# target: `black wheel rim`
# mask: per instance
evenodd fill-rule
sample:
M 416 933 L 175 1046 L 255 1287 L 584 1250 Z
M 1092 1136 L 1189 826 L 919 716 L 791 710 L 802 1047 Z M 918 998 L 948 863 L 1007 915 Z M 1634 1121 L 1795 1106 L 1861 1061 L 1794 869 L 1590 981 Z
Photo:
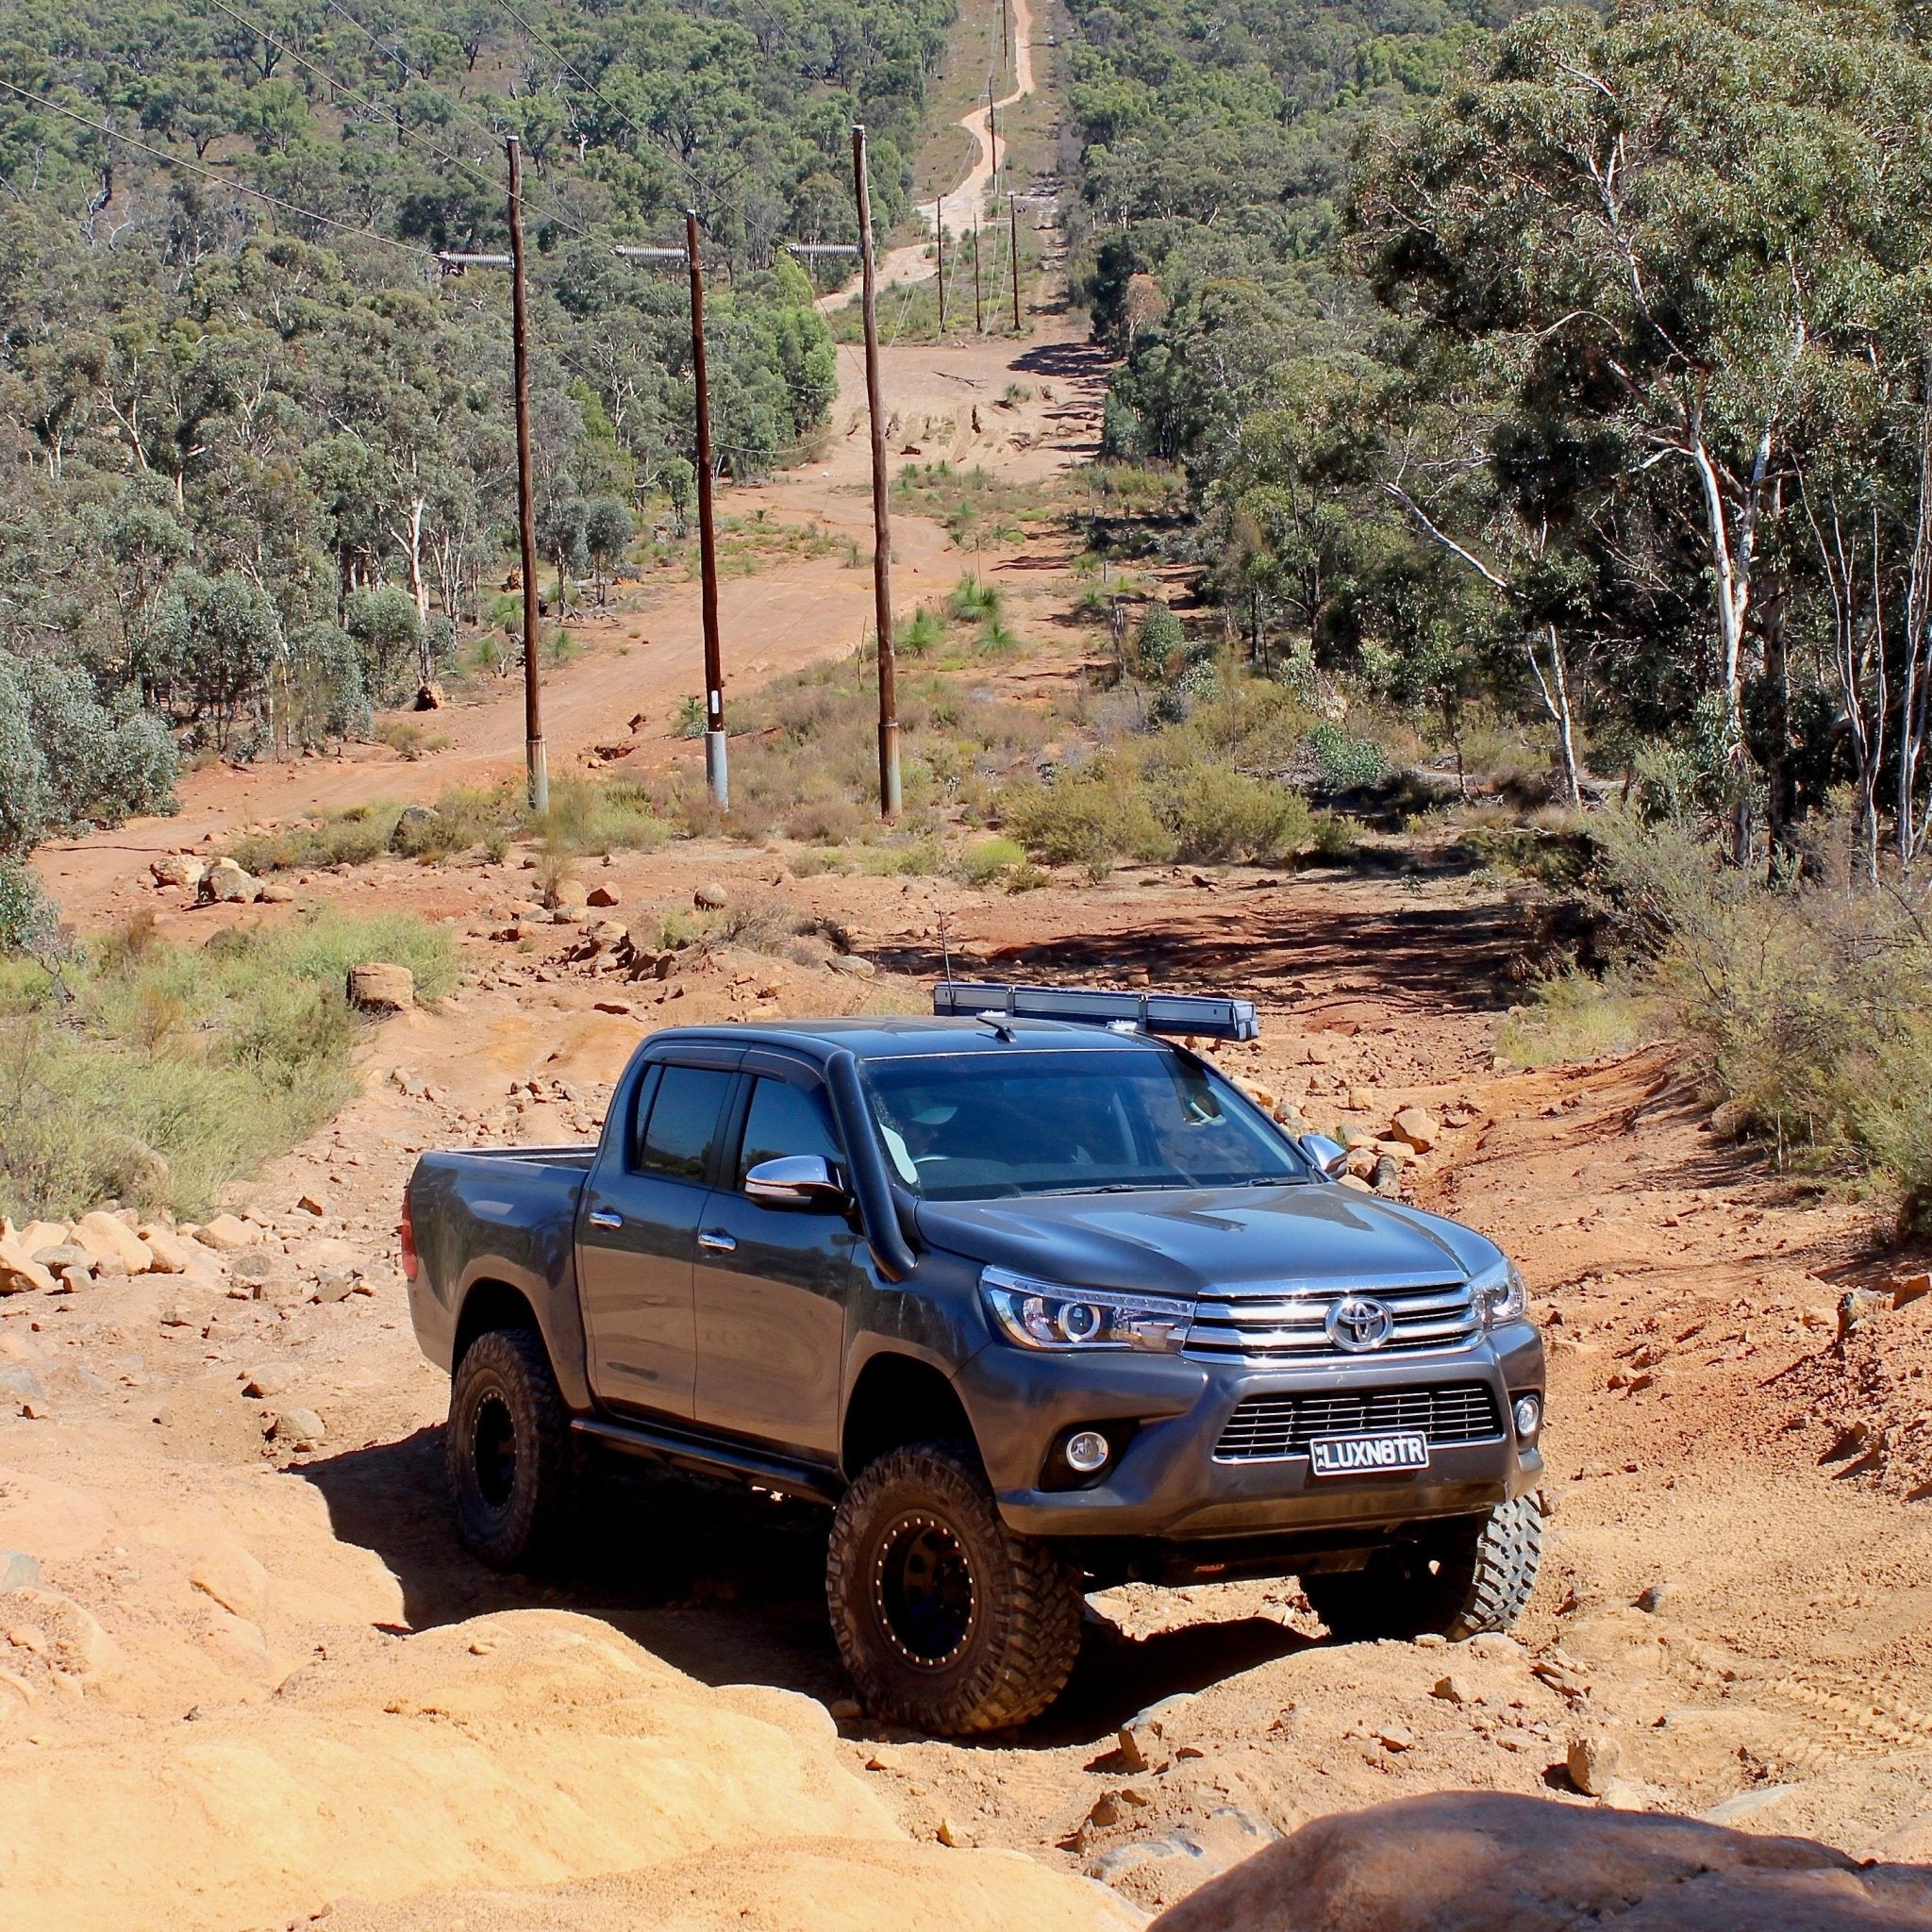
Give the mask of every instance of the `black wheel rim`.
M 971 1562 L 963 1542 L 948 1523 L 930 1514 L 910 1511 L 892 1524 L 879 1542 L 874 1575 L 874 1600 L 879 1624 L 888 1641 L 904 1661 L 921 1670 L 941 1670 L 955 1662 L 971 1641 L 976 1611 L 976 1594 Z
M 473 1427 L 474 1459 L 477 1488 L 487 1507 L 499 1511 L 507 1506 L 514 1491 L 518 1460 L 515 1426 L 508 1405 L 500 1395 L 490 1392 L 477 1404 Z

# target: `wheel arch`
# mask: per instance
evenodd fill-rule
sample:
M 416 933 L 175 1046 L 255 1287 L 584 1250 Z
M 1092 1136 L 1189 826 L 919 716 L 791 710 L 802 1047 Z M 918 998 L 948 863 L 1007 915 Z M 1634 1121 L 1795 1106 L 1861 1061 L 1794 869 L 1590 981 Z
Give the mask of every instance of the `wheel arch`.
M 848 1482 L 880 1456 L 911 1441 L 956 1439 L 972 1445 L 977 1455 L 976 1438 L 966 1407 L 951 1379 L 937 1366 L 915 1356 L 889 1349 L 873 1354 L 864 1363 L 848 1396 L 841 1439 L 841 1466 Z

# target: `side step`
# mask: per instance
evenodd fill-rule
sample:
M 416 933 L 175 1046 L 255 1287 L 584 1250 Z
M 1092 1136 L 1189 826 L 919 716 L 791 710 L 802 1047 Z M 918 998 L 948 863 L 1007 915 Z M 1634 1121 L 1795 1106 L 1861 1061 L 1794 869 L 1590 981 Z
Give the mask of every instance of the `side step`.
M 844 1488 L 834 1472 L 816 1466 L 683 1435 L 675 1431 L 641 1424 L 578 1417 L 572 1422 L 573 1431 L 619 1451 L 705 1474 L 737 1479 L 782 1493 L 829 1505 L 837 1502 Z

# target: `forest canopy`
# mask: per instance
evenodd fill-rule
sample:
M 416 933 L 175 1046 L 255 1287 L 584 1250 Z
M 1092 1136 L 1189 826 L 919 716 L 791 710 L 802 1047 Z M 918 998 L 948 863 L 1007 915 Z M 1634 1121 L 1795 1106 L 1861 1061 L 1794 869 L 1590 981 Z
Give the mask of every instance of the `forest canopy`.
M 1193 517 L 1184 544 L 1236 636 L 1263 662 L 1278 647 L 1437 716 L 1454 738 L 1464 711 L 1486 703 L 1546 719 L 1561 786 L 1578 798 L 1590 765 L 1723 820 L 1734 858 L 1774 858 L 1841 788 L 1853 798 L 1866 872 L 1876 876 L 1882 845 L 1908 871 L 1926 844 L 1932 604 L 1932 78 L 1919 10 L 1851 0 L 1625 0 L 1603 12 L 1549 8 L 1508 21 L 1449 0 L 1361 0 L 1293 9 L 1076 2 L 1074 104 L 1083 137 L 1087 285 L 1101 336 L 1121 354 L 1107 430 L 1113 450 L 1184 465 Z
M 681 520 L 694 475 L 687 298 L 682 277 L 614 258 L 612 243 L 681 241 L 684 208 L 695 208 L 712 276 L 708 348 L 718 463 L 740 476 L 769 471 L 822 425 L 836 388 L 833 344 L 785 242 L 850 237 L 849 125 L 870 125 L 875 219 L 887 226 L 903 211 L 910 177 L 904 158 L 952 12 L 951 0 L 629 0 L 592 8 L 549 0 L 22 0 L 0 22 L 0 684 L 30 693 L 0 737 L 0 859 L 58 826 L 153 807 L 168 798 L 176 740 L 242 756 L 322 741 L 433 675 L 513 557 L 514 475 L 505 275 L 439 274 L 432 251 L 497 252 L 506 246 L 505 136 L 523 142 L 533 267 L 533 377 L 541 547 L 566 571 L 607 569 L 641 523 Z M 68 727 L 82 694 L 127 742 L 112 782 L 81 782 Z

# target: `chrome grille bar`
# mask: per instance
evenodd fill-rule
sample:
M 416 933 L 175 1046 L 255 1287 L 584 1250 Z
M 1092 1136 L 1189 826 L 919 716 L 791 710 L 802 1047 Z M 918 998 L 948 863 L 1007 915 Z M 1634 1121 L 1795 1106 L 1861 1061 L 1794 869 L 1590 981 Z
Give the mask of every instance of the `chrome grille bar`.
M 1375 1354 L 1468 1345 L 1480 1332 L 1480 1316 L 1467 1282 L 1423 1275 L 1392 1280 L 1267 1283 L 1246 1291 L 1211 1291 L 1200 1296 L 1184 1351 L 1201 1359 L 1258 1361 L 1342 1354 L 1328 1340 L 1324 1324 L 1336 1302 L 1350 1293 L 1368 1294 L 1390 1307 L 1394 1330 Z

